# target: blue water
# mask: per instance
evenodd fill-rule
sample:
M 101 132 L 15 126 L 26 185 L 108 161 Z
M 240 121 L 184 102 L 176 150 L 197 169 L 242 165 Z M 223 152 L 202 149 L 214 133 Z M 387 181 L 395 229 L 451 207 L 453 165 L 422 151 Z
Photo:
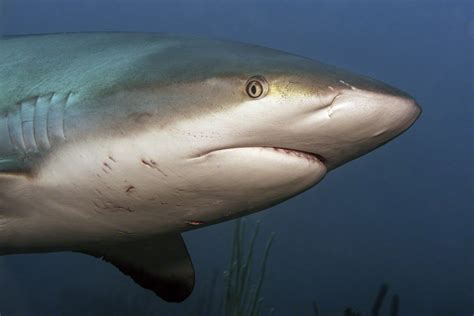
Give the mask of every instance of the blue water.
M 293 199 L 249 218 L 248 223 L 262 218 L 261 247 L 272 230 L 277 237 L 271 252 L 263 292 L 265 309 L 275 307 L 275 315 L 312 315 L 312 301 L 317 299 L 323 315 L 341 315 L 345 307 L 351 306 L 367 314 L 381 282 L 389 282 L 391 292 L 401 296 L 401 315 L 461 316 L 474 314 L 473 114 L 474 98 L 473 74 L 474 12 L 472 1 L 379 1 L 227 0 L 148 1 L 36 0 L 1 0 L 0 30 L 5 34 L 80 31 L 152 31 L 221 38 L 259 44 L 306 56 L 374 77 L 407 91 L 416 98 L 424 111 L 420 119 L 407 133 L 374 152 L 336 170 L 316 187 Z M 223 271 L 228 263 L 233 225 L 227 223 L 185 234 L 196 269 L 198 284 L 194 295 L 185 303 L 178 305 L 165 304 L 106 264 L 80 254 L 52 254 L 11 256 L 0 259 L 0 312 L 2 316 L 19 315 L 194 315 L 199 308 L 199 295 L 209 282 L 213 270 Z

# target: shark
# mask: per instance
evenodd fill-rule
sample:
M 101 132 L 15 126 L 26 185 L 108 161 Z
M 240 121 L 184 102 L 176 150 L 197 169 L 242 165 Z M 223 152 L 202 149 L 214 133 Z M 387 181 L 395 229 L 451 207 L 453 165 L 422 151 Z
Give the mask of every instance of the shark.
M 83 253 L 109 262 L 140 285 L 168 302 L 181 302 L 189 296 L 195 284 L 194 269 L 182 236 L 184 232 L 240 217 L 269 208 L 315 186 L 332 170 L 381 146 L 407 130 L 421 114 L 421 108 L 410 95 L 385 83 L 307 58 L 260 46 L 228 41 L 149 33 L 72 33 L 0 38 L 0 255 L 70 251 Z

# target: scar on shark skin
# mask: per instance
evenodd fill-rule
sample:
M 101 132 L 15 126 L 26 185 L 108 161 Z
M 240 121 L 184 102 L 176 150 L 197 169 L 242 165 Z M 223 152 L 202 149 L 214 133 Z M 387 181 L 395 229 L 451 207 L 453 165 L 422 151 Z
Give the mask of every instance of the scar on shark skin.
M 102 171 L 107 174 L 110 172 L 108 171 L 112 171 L 112 167 L 110 163 L 111 162 L 116 163 L 116 161 L 112 156 L 108 156 L 109 162 L 104 161 L 103 164 Z M 100 177 L 99 174 L 98 176 Z
M 103 165 L 104 167 L 101 168 L 104 173 L 109 174 L 110 171 L 112 171 L 112 168 L 108 164 L 104 162 Z
M 151 117 L 152 119 L 153 115 L 151 113 L 145 112 L 135 112 L 128 115 L 128 117 L 136 123 L 142 124 L 147 122 Z
M 193 226 L 200 226 L 205 224 L 205 222 L 201 221 L 186 221 L 187 224 Z
M 129 186 L 128 186 L 125 192 L 128 193 L 133 193 L 135 190 L 136 189 L 135 186 L 131 185 Z
M 144 165 L 151 168 L 156 170 L 162 174 L 162 175 L 166 177 L 168 176 L 164 171 L 159 168 L 157 163 L 153 160 L 148 160 L 142 159 L 141 162 Z
M 106 210 L 126 211 L 130 213 L 134 213 L 136 211 L 132 209 L 133 208 L 121 206 L 109 201 L 103 203 L 103 205 L 98 205 L 100 204 L 94 201 L 94 205 L 99 209 Z
M 359 90 L 359 89 L 352 85 L 348 83 L 343 80 L 339 80 L 339 82 L 347 87 L 348 87 L 352 90 L 356 91 Z
M 151 168 L 155 168 L 154 167 L 156 164 L 157 163 L 152 160 L 148 161 L 144 159 L 143 160 L 142 158 L 141 163 Z

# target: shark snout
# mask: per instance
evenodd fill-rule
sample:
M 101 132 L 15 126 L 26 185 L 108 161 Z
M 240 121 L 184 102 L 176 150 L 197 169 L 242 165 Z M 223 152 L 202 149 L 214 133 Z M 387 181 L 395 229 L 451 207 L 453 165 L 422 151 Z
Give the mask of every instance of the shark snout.
M 346 162 L 365 154 L 389 141 L 403 132 L 411 126 L 420 115 L 421 109 L 415 100 L 406 94 L 397 94 L 358 90 L 342 91 L 326 109 L 326 116 L 324 132 L 322 139 L 325 146 L 320 146 L 323 150 L 319 153 L 326 158 L 328 168 L 332 169 Z
M 360 136 L 372 137 L 376 138 L 383 135 L 386 136 L 381 138 L 385 141 L 389 140 L 397 136 L 411 126 L 421 113 L 421 108 L 413 98 L 405 95 L 381 94 L 371 92 L 369 93 L 361 93 L 361 95 L 354 98 L 353 108 L 350 112 L 358 122 L 361 133 L 368 133 Z M 365 125 L 364 129 L 361 125 Z

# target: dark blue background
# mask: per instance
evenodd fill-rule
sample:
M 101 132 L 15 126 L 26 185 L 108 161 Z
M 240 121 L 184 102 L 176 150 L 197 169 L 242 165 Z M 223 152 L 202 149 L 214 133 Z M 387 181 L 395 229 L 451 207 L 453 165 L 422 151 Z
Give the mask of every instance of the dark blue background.
M 271 230 L 277 232 L 277 239 L 271 254 L 264 291 L 266 307 L 275 306 L 275 315 L 311 315 L 311 301 L 317 299 L 325 315 L 341 315 L 343 308 L 350 305 L 367 312 L 381 281 L 389 282 L 392 290 L 401 296 L 401 315 L 427 315 L 458 316 L 474 314 L 474 289 L 473 132 L 473 74 L 474 13 L 472 1 L 329 1 L 278 0 L 274 1 L 221 0 L 181 1 L 3 0 L 0 30 L 7 34 L 79 31 L 153 31 L 222 38 L 259 44 L 299 54 L 372 76 L 407 91 L 417 99 L 424 111 L 418 122 L 405 134 L 378 150 L 335 171 L 316 187 L 293 199 L 250 218 L 263 218 L 262 244 Z M 160 315 L 191 315 L 199 303 L 196 296 L 181 306 L 163 304 L 106 264 L 85 256 L 70 254 L 49 254 L 6 257 L 0 260 L 0 314 L 5 315 L 55 315 L 61 312 L 86 314 L 111 312 L 112 305 L 127 315 L 122 303 L 127 300 L 143 301 L 142 305 L 161 311 Z M 223 270 L 226 266 L 233 226 L 228 223 L 185 234 L 197 270 L 198 292 L 207 282 L 213 269 Z

